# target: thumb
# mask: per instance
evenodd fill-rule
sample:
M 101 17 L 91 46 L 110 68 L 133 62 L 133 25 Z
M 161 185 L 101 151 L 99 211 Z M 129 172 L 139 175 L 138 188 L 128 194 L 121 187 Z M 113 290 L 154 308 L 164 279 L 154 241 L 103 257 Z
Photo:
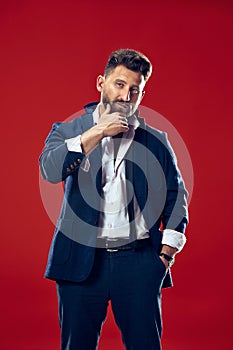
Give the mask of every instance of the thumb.
M 105 106 L 105 104 L 101 102 L 99 106 L 99 114 L 100 116 L 104 114 L 108 114 L 109 113 L 111 108 L 110 104 L 106 104 Z

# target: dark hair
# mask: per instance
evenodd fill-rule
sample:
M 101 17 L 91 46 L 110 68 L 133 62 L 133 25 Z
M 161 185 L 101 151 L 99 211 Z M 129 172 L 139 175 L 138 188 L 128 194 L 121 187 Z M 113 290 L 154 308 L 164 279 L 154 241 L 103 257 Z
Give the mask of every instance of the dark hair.
M 126 68 L 135 72 L 140 72 L 144 77 L 146 82 L 148 80 L 152 72 L 152 65 L 148 58 L 143 54 L 137 51 L 130 49 L 119 49 L 119 50 L 112 52 L 110 55 L 104 71 L 104 76 L 106 76 L 110 74 L 117 66 L 122 65 L 126 67 Z

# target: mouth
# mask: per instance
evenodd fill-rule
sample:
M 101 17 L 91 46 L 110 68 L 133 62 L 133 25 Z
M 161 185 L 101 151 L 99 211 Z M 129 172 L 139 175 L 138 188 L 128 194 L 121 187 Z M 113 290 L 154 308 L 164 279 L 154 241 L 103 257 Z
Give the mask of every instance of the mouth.
M 111 111 L 112 113 L 117 112 L 121 114 L 121 115 L 125 117 L 129 117 L 131 114 L 132 108 L 132 104 L 128 102 L 116 100 L 117 101 L 113 101 L 109 104 L 111 104 Z
M 128 105 L 129 107 L 129 103 L 120 101 L 117 101 L 113 103 L 120 105 L 121 106 L 127 107 Z
M 117 106 L 115 107 L 125 113 L 127 113 L 130 109 L 130 104 L 128 103 L 117 101 L 113 103 L 115 104 L 113 105 Z

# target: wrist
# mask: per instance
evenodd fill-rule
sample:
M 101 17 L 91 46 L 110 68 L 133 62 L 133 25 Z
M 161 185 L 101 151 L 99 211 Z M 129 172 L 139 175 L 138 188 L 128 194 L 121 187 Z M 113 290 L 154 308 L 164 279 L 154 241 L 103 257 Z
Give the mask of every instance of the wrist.
M 105 136 L 105 130 L 104 126 L 101 125 L 101 124 L 97 124 L 93 126 L 90 130 L 92 130 L 93 135 L 91 136 L 94 137 L 100 142 Z
M 100 143 L 104 136 L 104 132 L 102 128 L 97 125 L 95 125 L 90 129 L 85 132 L 81 135 L 81 145 L 83 150 L 86 155 L 88 154 Z
M 164 262 L 167 267 L 169 267 L 173 266 L 175 261 L 174 256 L 171 256 L 165 253 L 161 252 L 159 255 L 160 257 Z
M 172 257 L 173 258 L 176 254 L 178 252 L 177 248 L 172 247 L 168 245 L 162 245 L 162 248 L 160 253 L 163 253 L 168 255 Z

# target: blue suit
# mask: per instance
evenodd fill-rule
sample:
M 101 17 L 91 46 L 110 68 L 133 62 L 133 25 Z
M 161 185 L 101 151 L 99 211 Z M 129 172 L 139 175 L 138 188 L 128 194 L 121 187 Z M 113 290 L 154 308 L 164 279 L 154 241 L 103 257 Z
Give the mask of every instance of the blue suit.
M 41 174 L 47 181 L 54 183 L 64 181 L 64 199 L 50 249 L 45 275 L 46 277 L 57 281 L 62 339 L 61 350 L 88 350 L 95 349 L 101 329 L 101 325 L 106 315 L 108 300 L 111 298 L 115 319 L 122 332 L 123 341 L 127 349 L 144 350 L 160 350 L 161 325 L 160 306 L 160 289 L 172 285 L 171 274 L 166 272 L 165 266 L 157 255 L 161 249 L 162 234 L 161 227 L 172 229 L 184 233 L 188 218 L 186 201 L 187 193 L 177 165 L 175 156 L 165 134 L 147 125 L 143 119 L 138 117 L 140 125 L 135 131 L 134 141 L 125 157 L 126 178 L 132 183 L 135 196 L 149 232 L 151 245 L 138 253 L 122 252 L 107 256 L 103 249 L 95 249 L 99 223 L 102 180 L 102 161 L 100 144 L 88 157 L 90 165 L 89 171 L 85 171 L 86 156 L 82 153 L 68 151 L 65 140 L 80 135 L 93 126 L 93 114 L 96 104 L 90 104 L 85 107 L 85 114 L 67 123 L 55 123 L 46 141 L 40 160 Z
M 96 106 L 95 104 L 88 104 L 84 115 L 68 123 L 55 123 L 49 135 L 46 140 L 44 149 L 40 157 L 40 165 L 42 176 L 51 183 L 57 183 L 64 180 L 65 186 L 64 199 L 61 211 L 50 250 L 45 276 L 55 280 L 59 279 L 77 282 L 85 280 L 90 273 L 93 265 L 95 252 L 95 242 L 98 228 L 99 214 L 98 209 L 100 205 L 98 201 L 100 197 L 92 194 L 101 193 L 101 150 L 99 145 L 89 156 L 90 172 L 84 172 L 81 167 L 85 157 L 84 153 L 69 152 L 64 140 L 81 134 L 93 126 L 93 111 Z M 161 247 L 162 233 L 160 229 L 161 221 L 164 228 L 174 229 L 184 233 L 188 218 L 186 200 L 187 193 L 185 189 L 181 175 L 177 167 L 175 155 L 164 133 L 146 125 L 144 119 L 139 118 L 140 126 L 136 131 L 134 140 L 135 142 L 131 150 L 131 155 L 127 155 L 126 170 L 133 164 L 133 186 L 137 200 L 146 222 L 154 249 L 158 253 Z M 171 285 L 170 273 L 165 278 L 163 286 L 166 287 Z M 82 182 L 82 192 L 78 184 Z M 76 181 L 78 176 L 80 180 Z

